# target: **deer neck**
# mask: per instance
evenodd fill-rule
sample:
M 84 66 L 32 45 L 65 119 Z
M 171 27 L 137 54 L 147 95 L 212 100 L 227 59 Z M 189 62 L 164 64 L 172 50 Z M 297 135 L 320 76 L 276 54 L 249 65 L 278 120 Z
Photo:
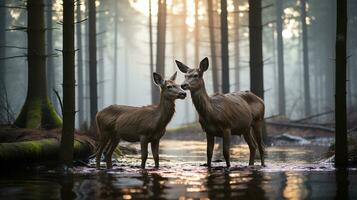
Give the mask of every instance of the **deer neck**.
M 212 109 L 212 105 L 211 104 L 210 99 L 207 93 L 204 82 L 203 81 L 203 86 L 199 89 L 195 91 L 191 91 L 191 95 L 193 103 L 197 111 L 201 117 L 205 117 Z
M 175 100 L 167 99 L 169 98 L 164 98 L 162 94 L 161 93 L 160 102 L 158 106 L 159 116 L 159 125 L 161 128 L 166 127 L 166 126 L 170 121 L 172 119 L 173 115 L 175 112 Z

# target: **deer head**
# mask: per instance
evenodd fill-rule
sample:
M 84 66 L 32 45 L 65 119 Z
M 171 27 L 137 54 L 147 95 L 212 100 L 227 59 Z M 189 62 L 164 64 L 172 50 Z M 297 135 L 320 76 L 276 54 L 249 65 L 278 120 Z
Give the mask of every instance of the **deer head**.
M 203 87 L 204 87 L 203 74 L 208 68 L 209 64 L 208 58 L 206 56 L 200 63 L 199 67 L 197 68 L 193 68 L 193 69 L 188 67 L 184 64 L 179 61 L 175 60 L 176 63 L 178 67 L 181 72 L 185 73 L 185 79 L 181 86 L 183 88 L 182 89 L 186 90 L 195 91 Z
M 167 80 L 163 80 L 162 76 L 159 74 L 154 72 L 153 75 L 153 79 L 155 84 L 161 88 L 161 95 L 165 98 L 171 100 L 180 99 L 184 99 L 186 96 L 186 92 L 181 89 L 180 85 L 176 84 L 175 81 L 177 74 L 177 72 L 176 72 Z

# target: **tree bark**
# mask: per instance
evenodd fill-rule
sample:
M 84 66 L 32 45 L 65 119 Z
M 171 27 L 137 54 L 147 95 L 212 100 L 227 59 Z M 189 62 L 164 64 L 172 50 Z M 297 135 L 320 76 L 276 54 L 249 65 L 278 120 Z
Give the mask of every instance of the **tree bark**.
M 285 92 L 285 83 L 284 76 L 285 78 L 284 71 L 284 47 L 282 34 L 283 28 L 283 1 L 281 0 L 276 0 L 276 22 L 277 42 L 278 62 L 278 102 L 279 114 L 285 117 L 286 113 Z
M 118 22 L 119 17 L 118 12 L 118 1 L 116 0 L 114 2 L 115 9 L 114 26 L 114 57 L 113 76 L 113 104 L 116 104 L 117 102 L 117 92 L 118 80 L 117 82 L 118 76 Z
M 75 117 L 75 61 L 74 38 L 74 0 L 64 0 L 63 3 L 63 125 L 61 141 L 60 156 L 62 163 L 68 167 L 72 167 L 73 161 L 73 154 Z
M 84 93 L 83 66 L 83 51 L 84 49 L 82 45 L 82 27 L 81 23 L 77 23 L 76 26 L 76 39 L 77 49 L 79 49 L 77 55 L 77 77 L 78 93 L 77 97 L 78 113 L 78 125 L 82 125 L 84 121 Z M 76 21 L 78 22 L 82 20 L 82 17 L 80 8 L 81 0 L 77 0 L 76 15 Z
M 307 31 L 306 16 L 307 18 L 306 9 L 306 0 L 301 0 L 301 18 L 302 30 L 303 50 L 303 59 L 304 79 L 304 99 L 305 115 L 307 116 L 311 115 L 311 106 L 310 87 L 310 82 L 309 77 L 310 79 L 309 66 L 308 39 Z
M 346 68 L 347 62 L 346 58 L 347 34 L 347 0 L 337 0 L 337 13 L 336 36 L 335 52 L 336 60 L 336 77 L 335 86 L 336 90 L 335 97 L 335 119 L 336 123 L 335 142 L 335 166 L 338 168 L 343 168 L 347 167 L 347 126 L 346 103 Z
M 208 15 L 209 33 L 210 43 L 211 59 L 212 79 L 213 85 L 213 89 L 214 93 L 220 92 L 219 91 L 218 79 L 217 64 L 216 48 L 215 33 L 214 27 L 213 8 L 213 0 L 207 0 L 207 11 Z
M 262 27 L 261 4 L 261 0 L 249 0 L 249 37 L 250 59 L 250 87 L 252 92 L 264 100 L 264 92 L 263 71 L 263 64 L 262 41 Z
M 88 4 L 89 18 L 88 16 L 89 24 L 89 41 L 88 39 L 89 45 L 89 81 L 90 103 L 90 118 L 91 122 L 89 123 L 94 123 L 95 118 L 98 108 L 97 82 L 97 57 L 96 30 L 96 11 L 95 0 L 88 0 Z
M 2 0 L 1 2 L 0 0 L 0 58 L 5 58 L 6 56 L 5 48 L 2 46 L 6 46 L 5 41 L 6 43 L 6 30 L 5 32 L 6 26 L 6 10 L 5 6 L 6 0 Z M 6 91 L 5 78 L 5 72 L 6 74 L 5 65 L 6 61 L 0 59 L 0 105 L 6 105 L 6 98 L 5 100 L 3 93 L 4 95 Z M 6 113 L 6 108 L 5 110 L 4 106 L 0 106 L 0 122 L 2 122 L 1 120 L 5 119 L 6 117 L 4 113 Z
M 227 14 L 228 16 L 227 7 L 227 0 L 221 0 L 221 11 L 222 9 L 221 16 L 221 42 L 222 70 L 222 93 L 229 93 L 230 89 L 229 72 L 229 64 L 228 45 L 228 31 Z
M 45 43 L 44 12 L 44 0 L 27 0 L 28 22 L 28 27 L 27 31 L 28 39 L 28 88 L 26 100 L 19 115 L 15 121 L 14 125 L 18 127 L 29 128 L 51 128 L 60 127 L 62 123 L 60 118 L 53 107 L 48 95 L 47 91 L 46 68 Z
M 157 41 L 157 45 L 156 66 L 156 72 L 160 74 L 164 77 L 165 75 L 165 51 L 166 31 L 166 0 L 159 0 L 158 3 L 158 12 Z M 154 98 L 155 99 L 154 103 L 159 103 L 160 97 L 160 93 L 158 88 L 156 88 Z
M 234 4 L 235 11 L 236 13 L 234 15 L 234 25 L 235 23 L 234 30 L 234 52 L 235 56 L 234 54 L 235 60 L 234 58 L 235 66 L 235 91 L 240 91 L 240 21 L 239 17 L 240 19 L 239 13 L 240 15 L 239 8 L 239 1 L 237 0 L 233 2 Z
M 53 14 L 52 12 L 53 4 L 52 0 L 46 0 L 46 30 L 46 40 L 47 46 L 46 50 L 47 62 L 46 64 L 47 70 L 48 91 L 50 99 L 54 106 L 56 107 L 56 102 L 58 101 L 54 92 L 52 90 L 56 88 L 56 84 L 55 68 L 53 56 L 54 53 L 53 48 L 53 25 L 52 18 Z

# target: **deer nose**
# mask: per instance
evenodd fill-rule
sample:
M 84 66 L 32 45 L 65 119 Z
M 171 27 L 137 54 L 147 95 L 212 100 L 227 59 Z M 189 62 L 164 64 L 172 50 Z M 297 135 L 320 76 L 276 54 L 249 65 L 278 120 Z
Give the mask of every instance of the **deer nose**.
M 190 86 L 186 83 L 185 83 L 181 85 L 181 88 L 185 90 L 187 90 L 189 87 Z
M 183 99 L 186 97 L 186 93 L 184 92 L 179 92 L 178 97 L 178 98 Z

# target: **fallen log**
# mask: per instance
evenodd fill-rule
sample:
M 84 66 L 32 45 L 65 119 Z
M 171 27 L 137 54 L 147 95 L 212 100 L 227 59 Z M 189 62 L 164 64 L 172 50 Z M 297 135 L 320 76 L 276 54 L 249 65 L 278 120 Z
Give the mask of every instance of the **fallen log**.
M 44 139 L 38 140 L 17 142 L 5 143 L 0 143 L 0 161 L 1 165 L 0 168 L 6 168 L 10 166 L 14 166 L 19 164 L 24 165 L 29 163 L 48 162 L 55 161 L 56 163 L 59 159 L 60 141 L 55 138 L 50 138 L 48 139 Z M 86 142 L 80 141 L 76 139 L 74 142 L 74 159 L 86 159 L 92 153 L 93 149 L 92 145 Z
M 318 130 L 329 132 L 335 132 L 335 129 L 333 128 L 328 127 L 324 126 L 309 124 L 305 124 L 292 122 L 278 121 L 266 121 L 266 123 L 270 125 L 284 127 L 301 128 L 307 129 Z

